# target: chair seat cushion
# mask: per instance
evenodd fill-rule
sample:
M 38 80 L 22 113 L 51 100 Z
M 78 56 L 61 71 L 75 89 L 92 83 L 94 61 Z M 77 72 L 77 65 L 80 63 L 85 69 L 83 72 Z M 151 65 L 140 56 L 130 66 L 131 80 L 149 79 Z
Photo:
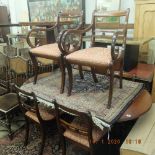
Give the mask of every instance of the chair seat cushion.
M 51 59 L 55 59 L 59 58 L 61 53 L 58 47 L 58 44 L 57 43 L 53 43 L 51 44 L 44 45 L 31 49 L 30 51 L 33 55 L 44 58 Z
M 67 137 L 67 138 L 72 140 L 85 146 L 89 148 L 90 146 L 89 147 L 88 137 L 80 134 L 81 133 L 78 133 L 69 129 L 68 129 L 64 132 L 64 136 Z M 103 136 L 105 132 L 104 133 L 104 129 L 103 131 L 96 126 L 94 124 L 92 132 L 93 144 L 97 143 Z M 83 130 L 87 128 L 87 125 L 85 121 L 83 120 L 82 120 L 75 118 L 71 124 L 73 126 L 76 128 Z
M 6 88 L 0 86 L 0 95 L 6 94 L 8 91 Z
M 94 66 L 98 67 L 103 66 L 109 66 L 110 62 L 111 64 L 112 59 L 111 54 L 111 50 L 109 48 L 97 47 L 91 47 L 93 48 L 88 48 L 80 50 L 70 54 L 66 57 L 67 61 L 71 62 L 70 63 L 82 65 L 89 66 Z
M 54 61 L 50 59 L 42 58 L 38 57 L 37 60 L 43 65 L 50 65 L 54 64 Z
M 10 93 L 0 96 L 0 111 L 5 113 L 9 111 L 18 106 L 18 104 L 17 95 L 14 93 Z
M 40 115 L 44 122 L 45 121 L 50 121 L 55 119 L 55 115 L 54 111 L 46 111 L 45 109 L 41 108 L 39 108 Z M 39 119 L 38 118 L 36 113 L 29 111 L 28 110 L 25 114 L 27 117 L 34 121 L 38 123 L 40 123 Z

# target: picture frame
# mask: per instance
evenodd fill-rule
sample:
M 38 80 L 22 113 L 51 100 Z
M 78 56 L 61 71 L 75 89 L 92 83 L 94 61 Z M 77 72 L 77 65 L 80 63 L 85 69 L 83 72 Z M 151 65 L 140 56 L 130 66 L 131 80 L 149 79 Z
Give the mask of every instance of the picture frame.
M 56 21 L 57 14 L 61 11 L 68 12 L 72 12 L 72 11 L 76 12 L 83 11 L 81 10 L 85 11 L 85 0 L 27 0 L 29 12 L 29 20 L 32 22 L 37 22 L 52 21 Z

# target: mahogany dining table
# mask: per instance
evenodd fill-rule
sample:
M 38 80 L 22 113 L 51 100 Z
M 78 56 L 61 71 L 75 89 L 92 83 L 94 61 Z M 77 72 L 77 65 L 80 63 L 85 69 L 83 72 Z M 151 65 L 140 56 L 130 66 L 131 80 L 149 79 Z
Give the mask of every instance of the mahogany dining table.
M 125 122 L 131 120 L 137 119 L 138 118 L 145 113 L 151 108 L 152 104 L 152 98 L 150 94 L 147 90 L 145 90 L 145 89 L 141 91 L 134 99 L 131 104 L 127 109 L 122 115 L 119 119 L 118 122 Z M 38 80 L 42 78 L 46 77 L 52 73 L 44 73 L 39 75 L 38 76 Z M 34 78 L 33 77 L 29 79 L 25 82 L 28 83 L 33 82 Z

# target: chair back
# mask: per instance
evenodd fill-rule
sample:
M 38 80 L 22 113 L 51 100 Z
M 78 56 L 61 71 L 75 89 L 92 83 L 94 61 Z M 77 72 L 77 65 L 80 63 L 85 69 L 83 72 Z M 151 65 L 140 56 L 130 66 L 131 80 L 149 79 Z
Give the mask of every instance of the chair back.
M 4 46 L 4 55 L 5 53 L 8 57 L 12 57 L 17 56 L 17 48 L 10 45 L 6 45 L 8 46 Z
M 30 48 L 20 48 L 19 51 L 19 55 L 23 58 L 27 60 L 30 60 L 29 49 Z
M 9 58 L 9 70 L 12 71 L 13 71 L 17 74 L 27 74 L 28 72 L 28 61 L 23 58 L 19 56 L 17 56 L 15 57 Z
M 57 33 L 59 34 L 61 31 L 69 29 L 79 29 L 83 27 L 84 25 L 84 16 L 83 11 L 79 12 L 70 12 L 72 13 L 64 12 L 59 12 L 57 19 Z
M 6 81 L 10 80 L 9 79 L 9 76 L 8 73 L 9 75 L 8 71 L 9 61 L 8 56 L 1 52 L 0 53 L 0 75 L 1 75 L 0 79 L 2 79 Z
M 36 114 L 37 118 L 38 118 L 39 122 L 42 122 L 42 118 L 41 118 L 38 105 L 39 101 L 38 101 L 34 92 L 32 92 L 30 93 L 23 90 L 18 87 L 19 86 L 13 85 L 12 87 L 15 91 L 17 95 L 18 99 L 18 102 L 21 109 L 24 114 L 24 116 L 26 112 L 30 112 L 34 114 Z
M 3 54 L 5 53 L 0 52 L 0 68 L 6 67 L 5 68 L 8 66 L 8 60 L 7 55 Z
M 100 41 L 101 40 L 103 39 L 103 43 L 105 42 L 107 45 L 109 39 L 110 39 L 110 41 L 115 33 L 118 41 L 119 39 L 118 44 L 119 44 L 123 46 L 123 47 L 125 51 L 126 43 L 127 28 L 129 13 L 129 9 L 121 11 L 109 11 L 99 12 L 95 11 L 93 12 L 92 21 L 92 33 L 91 44 L 92 46 L 96 46 L 95 44 L 97 41 L 97 37 Z
M 64 131 L 65 130 L 67 129 L 71 131 L 87 137 L 88 137 L 88 140 L 91 147 L 92 144 L 92 128 L 93 124 L 91 116 L 89 113 L 79 112 L 75 110 L 69 108 L 61 105 L 56 102 L 57 101 L 54 101 L 56 114 L 57 124 L 59 131 L 59 132 L 62 136 Z M 81 127 L 80 123 L 79 125 L 75 125 L 70 122 L 69 119 L 64 119 L 60 117 L 62 113 L 65 113 L 71 116 L 73 116 L 78 120 L 82 120 L 83 123 L 84 121 L 84 127 Z

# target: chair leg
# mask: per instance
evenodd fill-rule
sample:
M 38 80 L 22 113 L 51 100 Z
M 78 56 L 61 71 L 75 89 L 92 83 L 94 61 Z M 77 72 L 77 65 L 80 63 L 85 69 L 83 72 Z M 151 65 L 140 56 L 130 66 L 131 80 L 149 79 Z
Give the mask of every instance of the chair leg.
M 61 59 L 60 62 L 61 75 L 62 73 L 61 78 L 61 84 L 60 93 L 61 95 L 64 91 L 65 83 L 66 72 L 65 74 L 65 66 L 64 61 L 62 55 L 60 59 Z
M 42 126 L 41 129 L 41 147 L 39 153 L 39 155 L 42 155 L 43 153 L 44 148 L 45 144 L 46 135 L 45 130 Z
M 91 67 L 91 72 L 94 82 L 97 83 L 98 81 L 97 77 L 96 76 L 94 68 Z
M 93 146 L 91 146 L 90 151 L 90 155 L 94 155 L 94 150 Z
M 72 91 L 73 79 L 72 68 L 71 64 L 66 63 L 67 68 L 68 72 L 69 85 L 68 88 L 68 96 L 70 96 Z
M 120 88 L 124 87 L 123 86 L 123 79 L 122 81 L 123 73 L 123 68 L 121 68 L 120 71 L 120 79 L 119 77 L 120 84 Z
M 62 137 L 62 155 L 66 155 L 66 142 L 64 137 Z
M 82 70 L 82 66 L 78 65 L 79 72 L 81 79 L 84 79 L 84 76 Z
M 111 107 L 112 98 L 113 92 L 113 85 L 114 75 L 114 71 L 112 66 L 110 69 L 110 82 L 109 91 L 109 95 L 107 107 L 109 110 Z
M 39 69 L 38 64 L 36 57 L 32 54 L 29 52 L 31 58 L 34 68 L 34 75 L 35 73 L 34 78 L 34 83 L 35 85 L 37 81 L 38 71 L 38 67 Z
M 5 115 L 6 121 L 6 125 L 8 132 L 9 139 L 12 140 L 12 135 L 11 124 L 11 120 L 8 114 Z
M 26 130 L 25 137 L 24 146 L 27 146 L 28 142 L 29 134 L 29 122 L 27 118 L 25 118 L 26 124 Z

